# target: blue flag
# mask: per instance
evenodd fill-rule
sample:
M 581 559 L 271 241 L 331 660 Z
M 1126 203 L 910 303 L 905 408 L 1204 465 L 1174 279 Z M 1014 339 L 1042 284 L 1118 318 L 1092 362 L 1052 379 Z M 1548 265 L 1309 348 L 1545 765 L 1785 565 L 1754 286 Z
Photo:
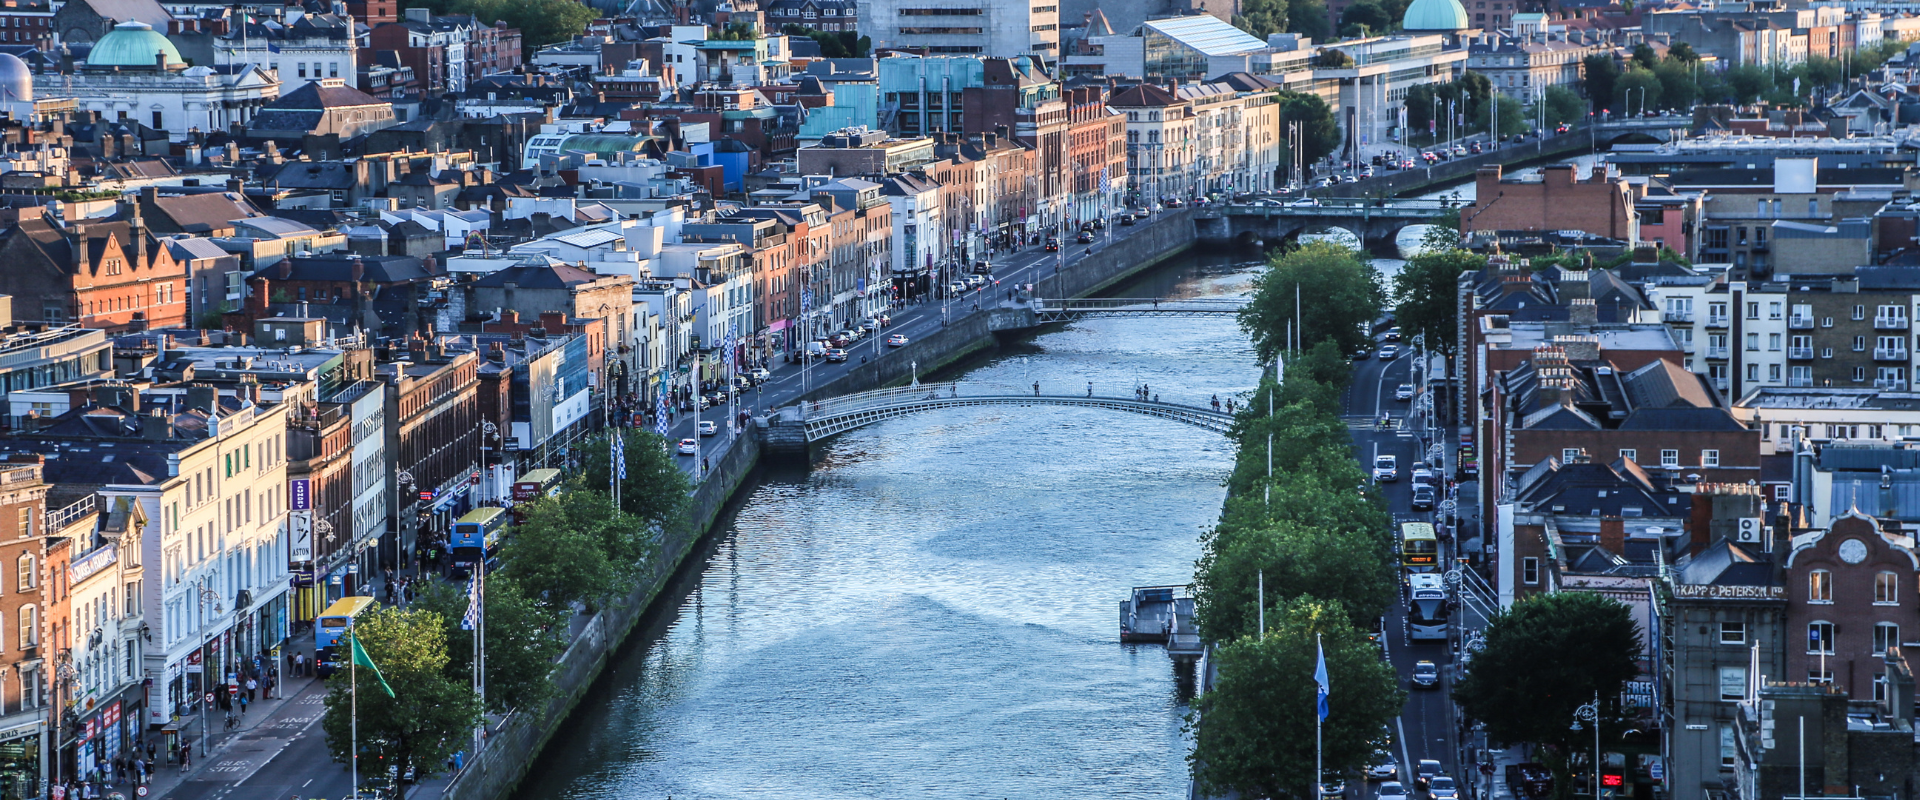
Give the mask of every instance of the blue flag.
M 669 426 L 667 391 L 663 387 L 657 394 L 656 423 L 656 433 L 664 438 L 668 436 Z
M 1329 715 L 1329 706 L 1328 702 L 1329 690 L 1329 681 L 1323 646 L 1317 644 L 1318 650 L 1317 666 L 1315 670 L 1314 679 L 1318 686 L 1317 693 L 1317 711 L 1320 720 L 1325 720 Z
M 479 623 L 481 606 L 480 595 L 480 571 L 476 568 L 471 574 L 468 589 L 469 605 L 463 617 L 461 626 L 463 630 L 474 630 Z

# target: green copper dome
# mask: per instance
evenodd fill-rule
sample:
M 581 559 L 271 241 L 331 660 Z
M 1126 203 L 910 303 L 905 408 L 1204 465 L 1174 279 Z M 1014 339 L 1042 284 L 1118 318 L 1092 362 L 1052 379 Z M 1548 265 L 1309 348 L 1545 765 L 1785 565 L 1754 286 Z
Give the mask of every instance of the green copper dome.
M 1409 31 L 1456 31 L 1472 28 L 1468 14 L 1460 0 L 1414 0 L 1405 13 L 1402 29 Z
M 85 62 L 88 67 L 155 67 L 157 54 L 164 53 L 168 64 L 183 64 L 184 60 L 174 44 L 148 24 L 137 21 L 129 21 L 117 25 L 96 43 L 88 54 Z

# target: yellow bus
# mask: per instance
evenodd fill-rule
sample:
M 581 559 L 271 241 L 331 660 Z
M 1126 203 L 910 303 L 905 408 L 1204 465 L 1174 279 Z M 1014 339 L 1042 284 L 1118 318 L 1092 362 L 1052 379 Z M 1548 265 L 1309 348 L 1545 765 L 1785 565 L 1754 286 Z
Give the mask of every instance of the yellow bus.
M 1425 522 L 1407 522 L 1400 525 L 1400 551 L 1402 564 L 1408 572 L 1433 572 L 1439 568 L 1439 555 L 1438 540 L 1433 525 Z
M 314 659 L 316 666 L 316 675 L 323 678 L 331 674 L 344 660 L 347 654 L 340 640 L 351 627 L 355 619 L 378 605 L 374 598 L 363 596 L 351 596 L 342 598 L 331 605 L 317 618 L 315 626 L 316 646 Z

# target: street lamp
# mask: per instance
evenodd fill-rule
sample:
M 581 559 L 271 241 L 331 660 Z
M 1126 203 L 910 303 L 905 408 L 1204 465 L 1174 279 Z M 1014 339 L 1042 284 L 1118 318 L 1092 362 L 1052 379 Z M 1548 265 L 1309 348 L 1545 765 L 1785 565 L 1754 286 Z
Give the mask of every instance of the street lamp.
M 210 728 L 207 719 L 207 706 L 211 704 L 213 696 L 211 685 L 208 677 L 211 673 L 207 650 L 210 646 L 211 638 L 206 632 L 207 622 L 205 611 L 207 605 L 211 603 L 214 615 L 223 614 L 218 593 L 203 583 L 195 586 L 198 596 L 197 606 L 202 630 L 200 653 L 201 659 L 201 689 L 205 696 L 200 701 L 202 733 L 201 738 L 203 756 L 210 753 Z
M 1575 720 L 1570 729 L 1577 732 L 1581 730 L 1583 721 L 1591 725 L 1594 733 L 1594 748 L 1591 766 L 1593 773 L 1593 799 L 1599 800 L 1601 783 L 1600 766 L 1600 731 L 1598 695 L 1596 691 L 1592 702 L 1579 706 L 1574 712 Z

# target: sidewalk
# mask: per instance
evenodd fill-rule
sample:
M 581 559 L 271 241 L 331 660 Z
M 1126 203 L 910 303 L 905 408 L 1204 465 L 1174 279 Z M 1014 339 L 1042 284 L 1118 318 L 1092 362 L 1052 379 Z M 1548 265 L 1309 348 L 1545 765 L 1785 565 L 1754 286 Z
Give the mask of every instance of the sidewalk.
M 198 714 L 184 718 L 183 738 L 190 738 L 194 749 L 189 768 L 184 774 L 176 765 L 166 763 L 165 753 L 160 754 L 160 763 L 150 770 L 149 797 L 173 797 L 184 782 L 200 780 L 227 780 L 226 776 L 238 767 L 230 755 L 238 743 L 268 732 L 293 736 L 317 719 L 325 693 L 325 682 L 313 677 L 289 677 L 284 675 L 277 696 L 251 703 L 234 731 L 220 730 L 224 712 L 209 708 L 206 723 L 215 729 L 208 753 L 204 753 Z M 298 649 L 311 657 L 310 647 Z M 263 758 L 255 768 L 266 762 Z

